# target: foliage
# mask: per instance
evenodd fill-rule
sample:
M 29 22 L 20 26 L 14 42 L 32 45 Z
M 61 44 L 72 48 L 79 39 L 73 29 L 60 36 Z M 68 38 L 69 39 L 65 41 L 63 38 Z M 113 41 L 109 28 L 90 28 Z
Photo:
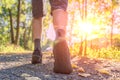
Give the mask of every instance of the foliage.
M 120 60 L 120 50 L 117 48 L 115 47 L 111 48 L 109 47 L 107 48 L 95 49 L 87 48 L 87 57 L 94 58 L 100 58 L 111 59 L 115 59 Z M 82 56 L 80 55 L 79 54 L 79 44 L 75 44 L 74 46 L 70 48 L 70 51 L 73 56 Z
M 23 48 L 22 47 L 9 44 L 4 44 L 6 45 L 0 45 L 0 52 L 5 53 L 21 53 L 26 51 L 28 51 Z
M 81 42 L 83 42 L 82 49 L 83 47 L 83 54 L 85 50 L 84 46 L 86 46 L 87 50 L 86 52 L 88 57 L 97 58 L 114 58 L 119 59 L 120 53 L 119 49 L 120 47 L 120 39 L 119 37 L 120 35 L 118 35 L 120 30 L 120 10 L 119 6 L 120 4 L 118 1 L 118 0 L 69 0 L 68 11 L 68 17 L 67 39 L 70 46 L 70 50 L 72 55 L 80 55 L 80 52 Z M 24 51 L 24 49 L 34 50 L 33 49 L 32 33 L 31 24 L 32 16 L 31 0 L 19 0 L 21 1 L 20 14 L 20 31 L 18 37 L 19 35 L 19 42 L 18 46 L 12 45 L 11 37 L 11 33 L 10 12 L 11 11 L 13 23 L 13 33 L 16 33 L 17 26 L 17 11 L 18 1 L 16 0 L 1 0 L 0 5 L 0 52 L 5 52 L 20 51 Z M 44 12 L 45 16 L 43 17 L 42 40 L 42 50 L 44 50 L 48 47 L 52 45 L 52 41 L 48 40 L 46 33 L 48 28 L 51 24 L 52 22 L 52 18 L 50 8 L 49 0 L 44 0 L 45 7 Z M 99 50 L 98 45 L 102 45 L 105 43 L 100 43 L 98 42 L 100 41 L 95 39 L 99 39 L 98 38 L 102 41 L 108 43 L 107 47 L 102 48 L 104 47 L 102 46 Z M 110 43 L 110 36 L 113 31 L 114 35 L 112 35 L 113 43 L 113 47 L 116 47 L 114 48 L 108 48 Z M 91 49 L 89 44 L 93 44 L 94 48 Z M 117 31 L 113 29 L 117 29 L 119 31 L 118 32 L 114 32 Z M 12 37 L 15 38 L 16 36 L 16 34 Z M 83 18 L 84 16 L 85 20 L 83 20 Z M 104 41 L 101 39 L 105 39 L 105 41 Z M 87 41 L 87 43 L 84 42 Z M 88 42 L 88 46 L 87 44 Z

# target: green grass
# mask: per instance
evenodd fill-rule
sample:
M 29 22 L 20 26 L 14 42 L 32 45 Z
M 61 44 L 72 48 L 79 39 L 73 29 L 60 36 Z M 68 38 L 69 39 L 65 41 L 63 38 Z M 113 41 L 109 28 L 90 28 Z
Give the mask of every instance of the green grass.
M 116 48 L 109 48 L 105 49 L 107 48 L 103 48 L 99 50 L 96 50 L 88 49 L 87 55 L 89 56 L 87 57 L 95 58 L 99 58 L 112 59 L 116 59 L 120 61 L 120 50 Z
M 4 54 L 17 53 L 15 54 L 19 53 L 23 53 L 28 52 L 30 51 L 26 50 L 23 48 L 19 46 L 9 44 L 7 45 L 0 45 L 0 54 Z
M 120 50 L 117 48 L 103 48 L 98 50 L 87 48 L 87 57 L 92 58 L 101 58 L 108 59 L 112 59 L 120 61 Z M 79 48 L 74 46 L 75 47 L 70 48 L 70 51 L 73 56 L 80 56 L 79 53 Z
M 120 62 L 120 50 L 117 48 L 103 48 L 98 50 L 87 48 L 87 57 L 92 58 L 97 58 L 112 59 L 119 60 Z M 9 44 L 7 45 L 0 45 L 0 54 L 9 54 L 13 53 L 18 54 L 16 53 L 21 53 L 32 52 L 27 50 L 26 50 L 23 48 L 22 47 Z M 70 51 L 73 56 L 79 56 L 79 46 L 72 46 L 74 47 L 70 48 Z

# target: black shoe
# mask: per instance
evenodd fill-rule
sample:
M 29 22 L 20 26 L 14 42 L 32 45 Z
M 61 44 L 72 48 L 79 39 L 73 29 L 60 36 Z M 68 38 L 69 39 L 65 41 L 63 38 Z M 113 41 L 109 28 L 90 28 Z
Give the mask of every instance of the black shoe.
M 64 39 L 65 40 L 58 41 L 58 42 L 54 44 L 53 51 L 55 61 L 54 64 L 54 69 L 53 69 L 55 73 L 68 74 L 69 74 L 73 71 L 70 60 L 70 55 L 68 46 L 66 40 Z
M 32 55 L 32 64 L 35 64 L 42 63 L 42 54 L 40 50 L 38 49 L 34 50 L 34 51 Z

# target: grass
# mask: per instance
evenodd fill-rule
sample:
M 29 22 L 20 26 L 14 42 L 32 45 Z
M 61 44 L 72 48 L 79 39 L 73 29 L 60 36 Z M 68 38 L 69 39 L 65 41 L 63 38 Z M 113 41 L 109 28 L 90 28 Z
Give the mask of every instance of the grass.
M 103 48 L 98 50 L 94 49 L 87 48 L 87 57 L 92 58 L 100 58 L 107 59 L 111 59 L 115 60 L 120 61 L 120 50 L 117 48 Z M 80 56 L 79 53 L 79 48 L 77 47 L 72 47 L 74 48 L 70 48 L 70 51 L 73 56 Z
M 120 50 L 116 48 L 109 48 L 105 49 L 107 48 L 103 48 L 99 50 L 96 50 L 88 49 L 87 55 L 89 56 L 87 57 L 94 58 L 98 58 L 111 59 L 115 59 L 120 61 Z
M 19 46 L 9 44 L 7 45 L 0 45 L 0 54 L 9 54 L 14 53 L 16 54 L 19 53 L 17 54 L 22 53 L 27 53 L 31 51 L 26 50 L 23 48 Z
M 99 58 L 110 59 L 114 59 L 120 61 L 120 50 L 117 48 L 103 48 L 98 50 L 87 48 L 87 57 L 92 58 Z M 22 47 L 9 44 L 10 45 L 0 45 L 0 54 L 9 54 L 13 53 L 17 54 L 18 52 L 18 54 L 23 53 L 31 53 L 31 51 L 26 50 L 23 48 Z M 70 47 L 70 51 L 73 56 L 79 56 L 79 52 L 78 54 L 79 50 L 79 46 L 75 46 L 71 48 Z

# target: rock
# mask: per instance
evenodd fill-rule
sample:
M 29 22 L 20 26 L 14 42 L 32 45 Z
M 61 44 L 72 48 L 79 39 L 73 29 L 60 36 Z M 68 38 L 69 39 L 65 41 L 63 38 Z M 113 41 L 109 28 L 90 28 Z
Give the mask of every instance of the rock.
M 43 80 L 37 77 L 25 77 L 25 80 Z
M 82 73 L 77 74 L 82 77 L 90 77 L 91 75 L 92 74 Z
M 67 80 L 67 76 L 63 76 L 63 80 Z
M 0 57 L 0 80 L 120 80 L 120 62 L 115 62 L 109 61 L 109 65 L 107 61 L 102 62 L 100 59 L 100 63 L 95 61 L 96 60 L 91 60 L 87 59 L 83 62 L 85 63 L 83 64 L 82 65 L 83 61 L 79 60 L 81 58 L 74 58 L 72 65 L 73 69 L 74 67 L 74 72 L 68 75 L 64 74 L 57 74 L 52 71 L 53 67 L 54 61 L 52 57 L 51 59 L 47 53 L 42 56 L 46 58 L 43 59 L 43 63 L 45 64 L 39 64 L 35 65 L 31 64 L 31 54 L 25 55 L 23 53 L 21 58 L 20 56 L 22 55 L 16 55 L 19 60 L 15 59 L 14 56 L 13 54 L 9 55 L 11 57 L 8 57 L 8 55 L 2 55 L 2 57 Z M 89 63 L 88 65 L 85 61 L 88 61 Z M 108 75 L 104 75 L 106 74 L 110 74 L 110 76 Z M 14 58 L 14 61 L 11 60 L 13 60 Z
M 48 79 L 52 78 L 52 76 L 50 75 L 44 75 L 45 78 Z
M 20 76 L 23 77 L 30 77 L 32 75 L 26 74 L 28 73 L 24 73 Z

